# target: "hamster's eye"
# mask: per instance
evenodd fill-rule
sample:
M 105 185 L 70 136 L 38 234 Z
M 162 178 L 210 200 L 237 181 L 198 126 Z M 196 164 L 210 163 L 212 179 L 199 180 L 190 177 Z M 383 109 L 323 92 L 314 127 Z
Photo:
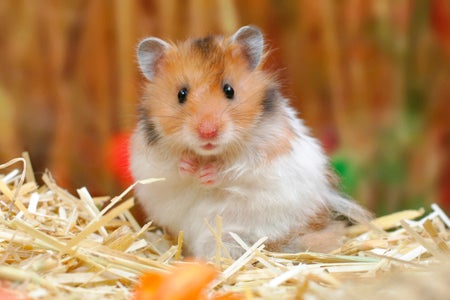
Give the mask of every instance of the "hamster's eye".
M 223 91 L 226 98 L 229 99 L 233 99 L 234 97 L 234 89 L 230 86 L 232 85 L 226 84 L 223 87 Z
M 183 88 L 181 89 L 180 89 L 177 96 L 178 96 L 178 102 L 181 104 L 185 103 L 187 99 L 188 91 L 188 89 L 187 88 Z

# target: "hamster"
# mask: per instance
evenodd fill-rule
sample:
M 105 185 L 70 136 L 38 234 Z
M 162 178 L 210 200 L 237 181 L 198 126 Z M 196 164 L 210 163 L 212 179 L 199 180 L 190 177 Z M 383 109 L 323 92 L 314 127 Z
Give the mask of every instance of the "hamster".
M 244 26 L 228 37 L 212 36 L 187 40 L 176 44 L 153 37 L 142 40 L 137 47 L 137 58 L 140 69 L 147 80 L 143 99 L 139 107 L 139 120 L 130 142 L 130 168 L 135 180 L 158 177 L 166 180 L 152 184 L 137 186 L 135 192 L 148 217 L 174 235 L 184 230 L 184 255 L 206 258 L 211 258 L 215 253 L 216 242 L 205 221 L 214 226 L 217 215 L 223 218 L 223 241 L 232 257 L 237 258 L 244 250 L 228 234 L 234 232 L 250 245 L 262 237 L 267 237 L 266 249 L 273 251 L 327 251 L 337 247 L 343 225 L 334 219 L 337 214 L 343 215 L 354 221 L 367 221 L 367 212 L 357 204 L 339 195 L 332 183 L 327 158 L 317 140 L 310 135 L 308 129 L 281 93 L 276 76 L 263 68 L 266 55 L 263 34 L 255 26 Z

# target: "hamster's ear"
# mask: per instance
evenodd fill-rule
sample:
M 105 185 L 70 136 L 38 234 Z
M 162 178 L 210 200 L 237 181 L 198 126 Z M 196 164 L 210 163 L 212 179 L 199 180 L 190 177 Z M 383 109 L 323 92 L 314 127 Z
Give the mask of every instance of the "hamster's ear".
M 248 57 L 249 65 L 252 70 L 256 68 L 259 64 L 263 55 L 264 41 L 263 35 L 260 30 L 256 27 L 252 26 L 243 26 L 233 35 L 232 40 L 242 46 L 245 52 Z
M 137 57 L 140 68 L 143 74 L 148 80 L 152 80 L 156 73 L 157 66 L 159 61 L 163 56 L 169 47 L 168 43 L 158 38 L 151 37 L 145 39 L 140 42 L 137 48 Z

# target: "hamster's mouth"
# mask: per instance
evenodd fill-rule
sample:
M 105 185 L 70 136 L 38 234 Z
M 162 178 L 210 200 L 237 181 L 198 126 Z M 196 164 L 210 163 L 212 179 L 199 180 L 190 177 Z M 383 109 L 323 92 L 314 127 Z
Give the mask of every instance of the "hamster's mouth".
M 200 147 L 204 150 L 208 150 L 206 151 L 213 150 L 218 146 L 211 143 L 208 143 L 203 145 Z
M 205 156 L 212 155 L 216 155 L 220 153 L 222 148 L 220 143 L 205 142 L 200 144 L 199 144 L 194 151 L 201 155 L 207 155 Z

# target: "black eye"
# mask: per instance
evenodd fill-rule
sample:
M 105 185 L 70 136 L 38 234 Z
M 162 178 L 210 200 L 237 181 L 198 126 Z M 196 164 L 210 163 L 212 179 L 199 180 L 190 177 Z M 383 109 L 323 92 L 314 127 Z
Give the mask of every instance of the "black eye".
M 185 103 L 187 99 L 188 92 L 187 88 L 184 88 L 180 89 L 177 96 L 178 96 L 178 102 L 181 104 Z
M 227 99 L 233 99 L 234 97 L 234 90 L 229 84 L 225 84 L 223 87 L 223 91 Z

